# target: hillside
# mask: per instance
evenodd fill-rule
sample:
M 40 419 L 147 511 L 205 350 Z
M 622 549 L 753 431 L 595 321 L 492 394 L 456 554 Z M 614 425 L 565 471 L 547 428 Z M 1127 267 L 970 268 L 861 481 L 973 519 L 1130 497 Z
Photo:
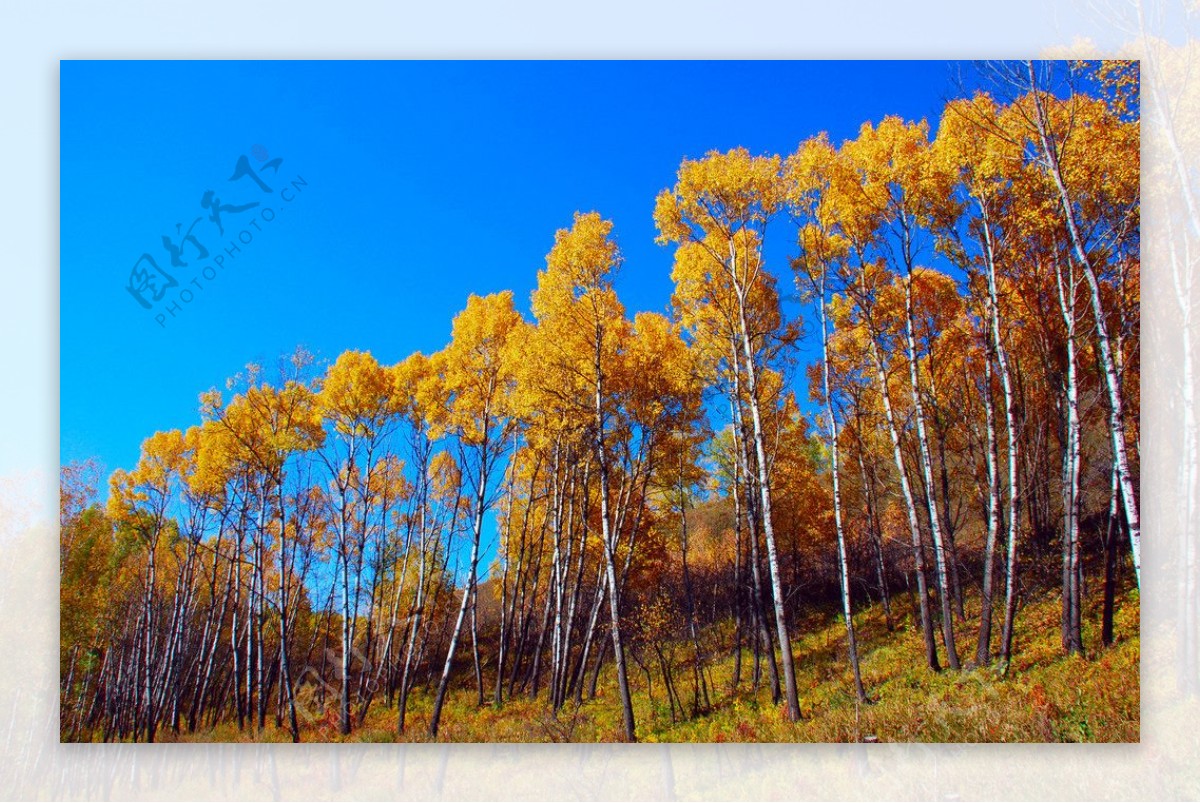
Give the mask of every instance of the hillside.
M 1064 656 L 1059 639 L 1060 602 L 1050 593 L 1023 607 L 1017 620 L 1015 660 L 1004 676 L 992 668 L 935 674 L 923 668 L 919 626 L 905 617 L 891 634 L 884 628 L 882 611 L 874 605 L 857 614 L 863 675 L 872 704 L 856 707 L 846 656 L 843 625 L 837 618 L 814 616 L 797 626 L 796 663 L 804 721 L 794 725 L 787 721 L 783 707 L 774 705 L 765 683 L 755 694 L 749 683 L 750 654 L 744 656 L 742 684 L 736 694 L 729 691 L 734 662 L 729 655 L 713 663 L 710 671 L 716 692 L 711 710 L 691 717 L 672 716 L 657 666 L 651 684 L 635 663 L 630 677 L 641 742 L 842 742 L 875 740 L 886 742 L 1137 742 L 1140 734 L 1139 633 L 1137 591 L 1128 589 L 1118 599 L 1114 645 L 1099 648 L 1100 599 L 1090 599 L 1084 624 L 1085 643 L 1091 646 L 1083 656 Z M 474 688 L 454 688 L 444 711 L 440 740 L 468 742 L 616 741 L 621 735 L 620 711 L 608 700 L 617 694 L 611 668 L 601 676 L 596 700 L 586 700 L 577 708 L 570 701 L 556 719 L 549 714 L 544 699 L 517 698 L 500 708 L 475 706 Z M 289 731 L 269 726 L 258 740 L 227 725 L 197 734 L 159 735 L 165 741 L 291 741 Z M 377 705 L 370 709 L 366 723 L 349 741 L 397 742 L 394 711 Z M 419 689 L 412 700 L 405 740 L 428 741 L 426 726 L 433 699 Z M 303 740 L 339 740 L 335 708 L 304 727 Z M 686 708 L 691 702 L 690 667 L 680 664 L 675 669 L 675 684 Z M 971 632 L 964 626 L 962 644 L 970 644 Z

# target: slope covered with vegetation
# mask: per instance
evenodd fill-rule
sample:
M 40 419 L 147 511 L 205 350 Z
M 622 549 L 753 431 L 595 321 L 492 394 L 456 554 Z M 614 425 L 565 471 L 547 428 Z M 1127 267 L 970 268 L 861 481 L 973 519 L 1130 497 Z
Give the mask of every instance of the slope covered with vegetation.
M 857 704 L 846 662 L 843 625 L 833 616 L 815 614 L 799 626 L 809 634 L 796 639 L 798 677 L 805 720 L 793 725 L 765 686 L 755 691 L 748 683 L 732 693 L 733 657 L 713 661 L 708 671 L 716 691 L 711 707 L 692 713 L 690 680 L 684 672 L 678 686 L 688 710 L 672 714 L 658 667 L 649 680 L 640 672 L 631 680 L 640 739 L 647 742 L 733 742 L 756 741 L 803 742 L 1132 742 L 1139 741 L 1139 644 L 1136 590 L 1123 593 L 1116 625 L 1121 635 L 1112 647 L 1078 655 L 1064 656 L 1058 638 L 1059 601 L 1047 595 L 1027 607 L 1016 635 L 1023 656 L 1004 674 L 993 668 L 935 674 L 920 666 L 921 645 L 910 616 L 888 633 L 880 605 L 858 613 L 864 682 L 872 692 L 869 704 Z M 468 742 L 509 742 L 612 741 L 620 738 L 619 712 L 608 702 L 616 693 L 612 671 L 603 673 L 597 696 L 552 715 L 541 702 L 527 697 L 508 700 L 502 707 L 477 706 L 473 690 L 459 689 L 450 694 L 442 740 Z M 362 742 L 426 741 L 432 698 L 423 692 L 412 700 L 412 730 L 403 738 L 395 732 L 394 710 L 374 709 L 363 726 L 348 737 L 338 736 L 336 716 L 315 717 L 304 727 L 303 739 Z M 271 726 L 258 738 L 229 726 L 178 736 L 179 741 L 291 741 L 289 731 Z M 1092 605 L 1085 623 L 1085 639 L 1098 638 L 1099 610 Z

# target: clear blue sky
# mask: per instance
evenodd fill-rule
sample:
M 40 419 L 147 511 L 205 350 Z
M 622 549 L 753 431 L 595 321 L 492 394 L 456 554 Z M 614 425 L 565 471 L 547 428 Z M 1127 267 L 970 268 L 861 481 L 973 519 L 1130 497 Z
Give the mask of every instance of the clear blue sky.
M 197 396 L 256 360 L 268 366 L 300 345 L 329 361 L 346 349 L 369 349 L 384 363 L 443 346 L 468 294 L 513 289 L 523 312 L 556 229 L 568 226 L 575 210 L 596 210 L 612 220 L 627 261 L 617 288 L 629 311 L 666 309 L 672 251 L 654 244 L 653 205 L 656 192 L 672 184 L 680 159 L 741 145 L 756 153 L 787 153 L 804 138 L 826 130 L 835 142 L 853 136 L 862 122 L 893 114 L 934 123 L 946 97 L 954 94 L 955 66 L 940 62 L 490 63 L 328 62 L 68 62 L 61 64 L 61 460 L 97 457 L 107 471 L 134 464 L 142 439 L 158 429 L 186 427 L 199 421 Z M 127 289 L 131 270 L 144 252 L 180 283 L 146 311 Z M 192 231 L 211 259 L 200 261 L 190 243 L 179 254 L 188 267 L 173 268 L 161 239 L 201 217 Z M 253 236 L 213 279 L 191 278 L 245 229 Z M 200 202 L 208 189 L 224 204 L 222 238 Z M 248 176 L 229 182 L 241 155 L 274 192 L 265 194 Z M 193 298 L 172 319 L 164 308 L 189 287 Z M 302 183 L 282 200 L 280 191 L 299 178 Z M 240 213 L 230 209 L 256 200 L 260 206 Z M 268 224 L 263 209 L 278 210 Z

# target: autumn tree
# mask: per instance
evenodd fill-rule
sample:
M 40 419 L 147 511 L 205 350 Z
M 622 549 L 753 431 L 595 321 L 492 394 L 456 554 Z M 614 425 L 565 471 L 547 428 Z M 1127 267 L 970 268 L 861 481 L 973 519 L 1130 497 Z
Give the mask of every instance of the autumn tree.
M 784 691 L 789 719 L 796 722 L 801 716 L 772 515 L 771 495 L 759 384 L 763 333 L 750 327 L 756 317 L 750 306 L 759 286 L 768 281 L 762 249 L 767 223 L 783 202 L 779 157 L 752 157 L 745 149 L 737 149 L 724 153 L 710 152 L 703 160 L 685 160 L 680 166 L 675 187 L 659 194 L 654 212 L 660 243 L 677 243 L 684 255 L 694 255 L 693 268 L 712 278 L 706 284 L 730 293 L 737 350 L 735 373 L 744 372 L 755 454 L 761 515 L 784 679 Z M 711 302 L 702 296 L 684 304 L 703 304 Z
M 824 136 L 806 142 L 786 163 L 788 201 L 800 223 L 799 241 L 800 253 L 793 263 L 798 283 L 806 282 L 805 293 L 811 300 L 817 312 L 821 350 L 821 384 L 813 394 L 824 403 L 830 458 L 830 473 L 843 614 L 856 695 L 860 701 L 867 699 L 861 677 L 851 598 L 851 582 L 848 564 L 840 478 L 840 434 L 831 381 L 828 314 L 827 306 L 832 274 L 846 275 L 842 264 L 849 249 L 845 239 L 830 232 L 829 211 L 821 209 L 822 194 L 834 179 L 828 172 L 837 169 L 838 155 Z
M 391 375 L 369 352 L 348 351 L 339 356 L 324 377 L 316 400 L 320 416 L 330 431 L 321 455 L 330 477 L 329 497 L 338 563 L 338 573 L 342 603 L 341 644 L 341 694 L 338 726 L 344 735 L 351 730 L 351 670 L 368 534 L 377 485 L 377 477 L 384 464 L 380 462 L 380 452 L 395 423 Z
M 611 499 L 612 429 L 620 424 L 614 402 L 623 380 L 619 356 L 631 330 L 613 287 L 613 280 L 621 262 L 620 251 L 611 236 L 612 224 L 595 213 L 577 214 L 572 228 L 558 231 L 531 303 L 537 323 L 538 360 L 551 376 L 565 381 L 559 390 L 538 382 L 540 392 L 560 395 L 560 409 L 586 433 L 597 474 L 600 535 L 609 613 L 609 627 L 622 707 L 625 740 L 637 740 L 620 618 L 620 587 L 617 567 L 618 529 L 615 519 L 620 504 Z
M 479 669 L 474 609 L 480 548 L 484 519 L 493 502 L 493 479 L 507 449 L 515 422 L 509 399 L 513 391 L 515 361 L 520 358 L 510 350 L 510 339 L 524 324 L 513 306 L 512 293 L 506 292 L 485 297 L 470 296 L 465 310 L 455 317 L 450 345 L 432 358 L 445 389 L 446 405 L 431 411 L 433 426 L 453 434 L 460 458 L 458 462 L 472 496 L 472 530 L 466 581 L 436 694 L 430 724 L 430 734 L 436 737 L 456 650 L 468 610 L 472 609 L 472 629 L 479 703 L 482 704 L 483 684 Z

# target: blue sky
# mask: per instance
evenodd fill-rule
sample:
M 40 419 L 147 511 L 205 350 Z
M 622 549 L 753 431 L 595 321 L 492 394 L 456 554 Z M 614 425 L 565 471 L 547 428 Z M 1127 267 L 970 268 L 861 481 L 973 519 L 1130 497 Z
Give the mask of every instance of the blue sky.
M 954 94 L 955 66 L 942 62 L 103 62 L 63 61 L 61 73 L 61 460 L 98 458 L 106 470 L 133 466 L 142 440 L 153 431 L 198 423 L 198 395 L 255 361 L 270 366 L 300 345 L 327 361 L 348 348 L 370 350 L 384 363 L 442 347 L 467 296 L 511 288 L 524 311 L 556 229 L 568 226 L 575 210 L 596 210 L 612 220 L 626 260 L 617 288 L 628 310 L 665 310 L 670 295 L 671 250 L 654 244 L 653 205 L 656 192 L 672 184 L 680 159 L 742 145 L 756 153 L 787 153 L 809 135 L 826 130 L 835 142 L 853 136 L 862 122 L 893 114 L 934 123 L 946 97 Z M 147 311 L 129 293 L 130 272 L 144 252 L 179 283 Z M 162 242 L 200 217 L 192 232 L 211 257 L 200 261 L 190 243 L 179 254 L 186 267 L 173 268 Z M 209 189 L 221 199 L 223 237 L 200 202 Z M 209 280 L 198 270 L 233 243 L 240 247 Z M 266 194 L 248 175 L 230 182 L 240 155 L 272 192 Z M 791 287 L 785 264 L 774 265 L 785 289 Z M 783 222 L 774 236 L 791 238 Z M 243 230 L 252 241 L 235 243 Z

